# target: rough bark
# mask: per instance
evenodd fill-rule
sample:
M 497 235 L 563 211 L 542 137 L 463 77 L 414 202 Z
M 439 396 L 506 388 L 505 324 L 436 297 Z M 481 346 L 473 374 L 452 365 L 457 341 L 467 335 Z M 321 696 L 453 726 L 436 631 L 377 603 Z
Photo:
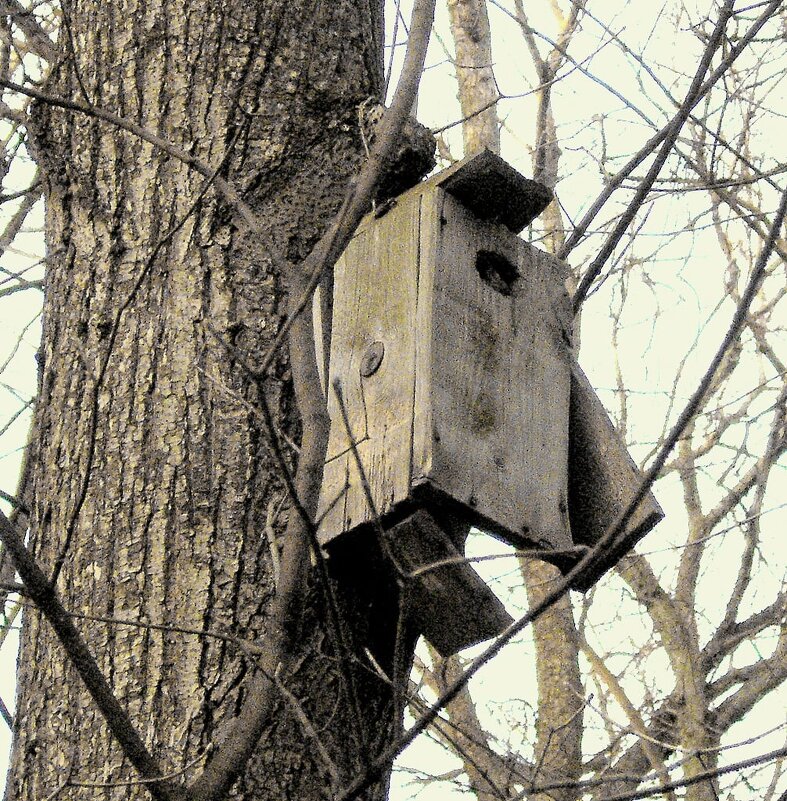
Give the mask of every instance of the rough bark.
M 251 366 L 262 361 L 287 311 L 286 289 L 274 261 L 303 259 L 328 223 L 363 152 L 358 122 L 358 104 L 380 95 L 380 4 L 376 2 L 231 2 L 172 0 L 153 5 L 90 0 L 64 9 L 70 36 L 61 36 L 61 47 L 74 47 L 50 78 L 49 91 L 119 112 L 221 169 L 268 225 L 276 254 L 261 251 L 228 206 L 195 173 L 143 142 L 102 122 L 39 105 L 36 115 L 36 154 L 46 177 L 48 266 L 33 463 L 31 542 L 39 561 L 51 572 L 60 564 L 57 586 L 67 608 L 84 614 L 235 635 L 265 644 L 266 611 L 275 590 L 274 553 L 290 512 L 255 406 L 256 389 L 226 343 Z M 85 620 L 78 625 L 119 697 L 166 770 L 191 778 L 244 700 L 242 687 L 253 663 L 227 639 Z M 395 731 L 390 688 L 363 667 L 356 670 L 365 721 L 353 719 L 323 616 L 321 588 L 310 589 L 290 688 L 300 708 L 283 699 L 234 794 L 253 799 L 319 798 L 329 784 L 329 768 L 317 749 L 306 744 L 304 712 L 343 780 L 359 769 Z M 73 782 L 122 782 L 133 777 L 47 627 L 33 611 L 26 613 L 9 799 L 46 798 L 68 775 Z M 280 430 L 297 443 L 300 426 L 294 403 L 288 361 L 284 352 L 264 384 Z M 367 627 L 394 631 L 396 621 L 368 621 L 351 596 L 342 598 L 359 659 Z M 144 788 L 121 786 L 99 790 L 107 798 L 143 797 Z M 84 788 L 65 787 L 59 798 L 83 796 Z M 375 740 L 364 743 L 363 727 Z

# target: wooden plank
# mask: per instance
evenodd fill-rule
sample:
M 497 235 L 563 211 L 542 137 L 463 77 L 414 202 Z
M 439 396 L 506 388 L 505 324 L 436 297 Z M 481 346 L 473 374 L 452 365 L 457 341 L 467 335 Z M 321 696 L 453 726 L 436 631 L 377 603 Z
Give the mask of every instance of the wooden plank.
M 416 420 L 431 413 L 431 453 L 425 456 L 423 447 L 414 451 L 414 482 L 434 486 L 467 506 L 483 527 L 518 545 L 540 544 L 560 549 L 572 546 L 568 522 L 567 479 L 569 389 L 570 379 L 567 335 L 571 312 L 563 284 L 565 266 L 517 239 L 502 226 L 479 221 L 454 198 L 441 192 L 440 227 L 433 286 L 424 288 L 423 271 L 418 303 L 426 292 L 433 292 L 429 374 L 422 373 L 420 359 L 416 388 Z M 513 266 L 519 275 L 508 290 L 481 276 L 476 266 L 479 252 Z
M 416 193 L 409 202 L 400 202 L 382 218 L 369 222 L 352 241 L 335 268 L 335 278 L 328 409 L 332 422 L 319 509 L 321 515 L 340 494 L 347 481 L 350 485 L 342 500 L 326 515 L 318 530 L 323 543 L 375 516 L 370 509 L 331 382 L 336 378 L 340 380 L 351 428 L 378 513 L 385 514 L 409 495 L 415 363 L 415 317 L 416 313 L 420 198 Z M 373 346 L 384 351 L 378 368 L 364 376 L 364 361 Z
M 589 381 L 577 363 L 573 361 L 571 381 L 569 466 L 569 512 L 574 541 L 578 544 L 590 546 L 595 545 L 633 497 L 639 487 L 642 477 Z M 631 548 L 663 518 L 664 514 L 652 493 L 648 493 L 639 506 L 624 532 L 589 568 L 572 586 L 578 591 L 586 591 Z
M 435 268 L 440 241 L 442 204 L 443 193 L 433 190 L 423 194 L 420 206 L 420 239 L 418 285 L 416 317 L 415 362 L 416 372 L 414 394 L 412 462 L 413 478 L 416 482 L 431 473 L 433 446 L 432 382 L 433 357 L 432 333 L 433 327 Z
M 435 183 L 454 197 L 478 219 L 502 224 L 514 233 L 519 233 L 543 211 L 553 199 L 553 193 L 544 185 L 523 176 L 499 156 L 488 150 L 467 157 L 455 167 L 436 176 Z
M 499 634 L 513 622 L 503 605 L 457 549 L 448 534 L 431 514 L 424 510 L 420 510 L 387 530 L 386 536 L 394 556 L 401 567 L 408 573 L 450 560 L 448 564 L 443 564 L 406 581 L 405 586 L 410 598 L 412 617 L 423 634 L 442 656 L 448 656 L 464 648 Z

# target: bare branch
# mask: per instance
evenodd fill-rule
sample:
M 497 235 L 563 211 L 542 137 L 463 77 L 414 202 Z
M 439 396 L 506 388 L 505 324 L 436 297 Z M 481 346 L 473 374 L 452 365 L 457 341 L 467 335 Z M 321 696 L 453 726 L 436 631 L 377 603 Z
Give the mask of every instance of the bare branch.
M 691 110 L 701 98 L 705 87 L 710 83 L 710 79 L 703 84 L 702 80 L 710 65 L 713 56 L 721 43 L 724 30 L 733 12 L 733 0 L 725 0 L 719 19 L 707 46 L 685 98 L 678 111 L 665 132 L 660 150 L 646 176 L 640 181 L 632 199 L 610 235 L 580 281 L 573 298 L 575 314 L 584 300 L 591 285 L 601 272 L 605 264 L 636 215 L 670 154 L 680 131 L 687 119 Z M 562 251 L 569 249 L 572 234 Z M 724 60 L 732 63 L 729 57 Z
M 12 22 L 24 33 L 28 49 L 33 53 L 50 62 L 54 62 L 57 56 L 57 50 L 55 45 L 33 15 L 32 11 L 23 7 L 19 0 L 1 0 L 0 5 L 0 14 L 7 15 Z
M 678 117 L 677 113 L 673 119 L 648 141 L 609 181 L 604 190 L 575 227 L 562 250 L 557 254 L 558 258 L 565 259 L 585 234 L 592 222 L 614 192 L 620 187 L 622 183 L 664 140 L 669 134 Z M 686 110 L 690 111 L 713 87 L 771 17 L 781 4 L 782 0 L 771 0 L 767 7 L 747 32 L 730 51 L 722 62 L 695 93 L 692 102 Z
M 114 113 L 96 106 L 52 95 L 33 88 L 20 85 L 0 76 L 0 86 L 52 106 L 98 119 L 136 136 L 152 145 L 171 157 L 190 167 L 209 181 L 237 212 L 249 229 L 265 244 L 264 226 L 255 213 L 241 198 L 236 188 L 218 174 L 218 170 L 170 141 L 134 122 Z M 269 255 L 278 266 L 282 266 L 281 260 L 275 256 L 275 249 L 269 248 Z
M 658 776 L 662 788 L 666 788 L 669 783 L 669 774 L 665 767 L 662 750 L 657 748 L 646 733 L 646 724 L 616 677 L 609 669 L 601 658 L 581 634 L 580 646 L 592 668 L 611 691 L 613 696 L 623 709 L 627 716 L 635 734 L 641 739 L 642 748 L 653 770 Z M 670 801 L 675 801 L 675 794 L 670 790 L 664 789 L 664 793 Z
M 691 786 L 724 775 L 744 770 L 748 768 L 759 766 L 787 756 L 787 748 L 781 748 L 755 757 L 712 770 L 704 771 L 697 774 L 669 784 L 630 793 L 624 793 L 606 797 L 606 801 L 632 801 L 658 795 L 667 790 L 673 790 Z

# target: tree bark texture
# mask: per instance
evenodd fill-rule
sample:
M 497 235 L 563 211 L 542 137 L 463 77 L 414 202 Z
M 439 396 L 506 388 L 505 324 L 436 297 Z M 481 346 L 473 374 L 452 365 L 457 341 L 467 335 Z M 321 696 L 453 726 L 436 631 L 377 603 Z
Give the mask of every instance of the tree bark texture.
M 221 171 L 265 222 L 276 253 L 266 252 L 201 176 L 131 135 L 91 118 L 39 105 L 36 112 L 35 151 L 46 177 L 48 265 L 33 460 L 31 544 L 45 570 L 59 573 L 57 588 L 67 608 L 91 616 L 231 635 L 265 645 L 266 611 L 275 590 L 275 558 L 290 509 L 256 408 L 257 389 L 239 362 L 260 364 L 284 319 L 288 293 L 274 262 L 302 260 L 327 226 L 363 153 L 357 106 L 381 90 L 381 4 L 376 0 L 321 3 L 166 0 L 155 3 L 82 1 L 65 5 L 60 58 L 47 91 L 114 111 L 169 140 Z M 115 691 L 164 769 L 191 779 L 244 701 L 243 682 L 254 662 L 225 638 L 83 619 L 78 624 Z M 355 669 L 364 721 L 353 719 L 323 616 L 323 592 L 310 587 L 290 691 L 298 704 L 283 699 L 234 795 L 254 799 L 319 798 L 330 781 L 327 764 L 307 738 L 307 717 L 343 780 L 358 770 L 396 731 L 390 687 L 363 667 Z M 34 610 L 27 610 L 21 654 L 15 740 L 7 799 L 44 799 L 62 782 L 121 782 L 134 778 L 46 624 Z M 264 383 L 280 431 L 297 444 L 300 428 L 285 351 Z M 368 620 L 353 597 L 342 598 L 360 661 L 366 627 L 395 631 L 396 621 Z M 66 786 L 59 799 L 99 794 L 106 798 L 145 797 L 145 788 L 120 785 L 92 791 Z
M 538 715 L 536 725 L 536 764 L 532 779 L 534 784 L 578 781 L 582 772 L 582 749 L 584 693 L 578 659 L 578 640 L 570 597 L 565 594 L 543 615 L 533 625 L 538 693 Z M 542 601 L 561 577 L 559 570 L 549 563 L 533 560 L 522 560 L 522 571 L 531 608 Z M 534 795 L 531 801 L 574 801 L 578 796 L 576 788 L 566 787 Z

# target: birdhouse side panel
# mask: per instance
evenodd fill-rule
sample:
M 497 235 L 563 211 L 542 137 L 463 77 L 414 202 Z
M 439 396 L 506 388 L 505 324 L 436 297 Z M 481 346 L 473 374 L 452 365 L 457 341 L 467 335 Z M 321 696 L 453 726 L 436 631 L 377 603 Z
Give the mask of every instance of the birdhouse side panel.
M 573 536 L 576 543 L 593 547 L 636 495 L 643 476 L 630 456 L 625 444 L 579 365 L 574 362 L 572 369 L 570 440 L 569 507 Z M 647 492 L 623 531 L 575 581 L 572 588 L 585 592 L 630 549 L 663 518 L 663 512 L 652 492 Z
M 320 513 L 325 515 L 319 529 L 322 542 L 389 512 L 409 495 L 415 372 L 415 334 L 417 295 L 420 197 L 415 196 L 391 209 L 382 219 L 369 219 L 350 244 L 335 268 L 332 336 L 328 388 L 331 428 L 320 502 Z M 337 378 L 347 411 L 350 432 L 343 420 L 333 383 Z M 350 444 L 350 433 L 362 465 L 362 474 Z M 363 484 L 366 479 L 374 507 L 370 507 Z
M 480 221 L 456 199 L 438 190 L 433 234 L 422 232 L 422 261 L 419 306 L 431 306 L 430 350 L 427 370 L 417 361 L 416 418 L 430 419 L 430 431 L 416 424 L 414 480 L 434 486 L 465 505 L 485 525 L 516 544 L 540 543 L 552 548 L 571 547 L 567 495 L 568 428 L 570 369 L 568 356 L 570 313 L 562 265 L 518 239 L 501 225 Z M 433 278 L 425 283 L 424 257 L 434 247 Z

